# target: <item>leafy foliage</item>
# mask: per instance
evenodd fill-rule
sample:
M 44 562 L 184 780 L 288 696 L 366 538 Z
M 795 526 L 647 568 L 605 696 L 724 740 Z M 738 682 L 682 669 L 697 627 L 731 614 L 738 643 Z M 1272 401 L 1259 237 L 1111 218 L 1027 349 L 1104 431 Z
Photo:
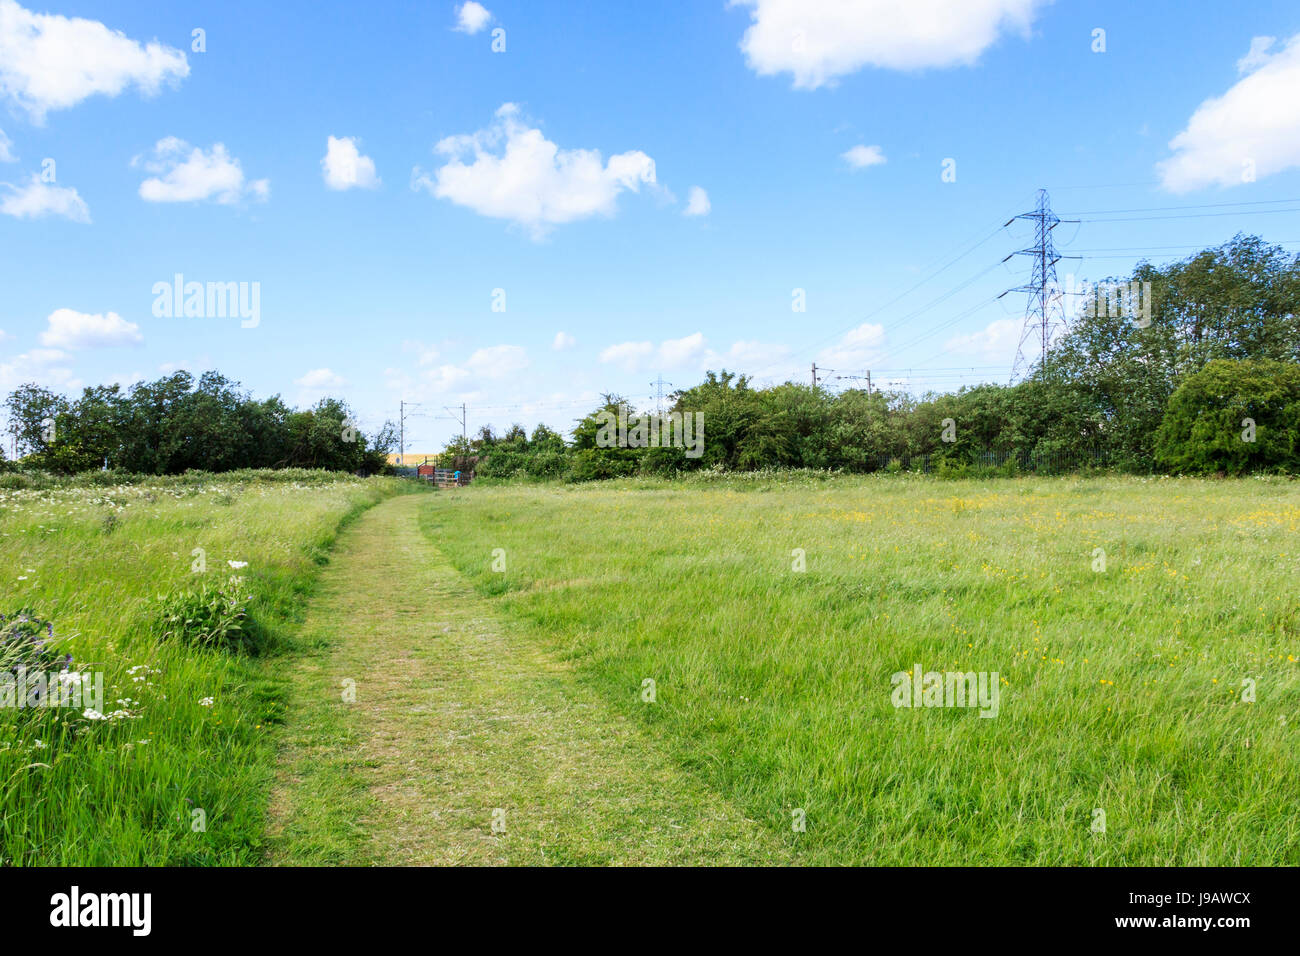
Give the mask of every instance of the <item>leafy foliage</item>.
M 386 468 L 386 454 L 397 443 L 391 423 L 369 438 L 354 426 L 349 408 L 337 399 L 325 398 L 308 410 L 292 410 L 277 396 L 258 402 L 239 389 L 239 385 L 216 372 L 205 372 L 197 382 L 183 370 L 152 382 L 138 383 L 125 392 L 117 385 L 86 388 L 75 402 L 33 384 L 23 385 L 10 394 L 6 403 L 14 435 L 30 466 L 62 475 L 104 469 L 151 475 L 179 474 L 192 469 L 220 472 L 244 468 L 317 468 L 340 471 L 375 473 Z
M 156 625 L 162 639 L 177 639 L 187 644 L 233 651 L 255 650 L 255 633 L 248 618 L 248 605 L 251 597 L 240 576 L 233 575 L 220 584 L 214 585 L 204 581 L 197 588 L 182 589 L 160 597 Z
M 8 614 L 0 615 L 0 670 L 15 673 L 19 667 L 32 671 L 43 670 L 57 665 L 64 667 L 71 665 L 71 655 L 60 657 L 53 646 L 54 632 L 52 623 L 38 617 L 32 608 L 26 607 Z
M 1300 364 L 1268 360 L 1242 361 L 1215 359 L 1184 380 L 1172 397 L 1156 435 L 1156 456 L 1174 474 L 1204 474 L 1218 472 L 1237 475 L 1253 470 L 1300 471 Z

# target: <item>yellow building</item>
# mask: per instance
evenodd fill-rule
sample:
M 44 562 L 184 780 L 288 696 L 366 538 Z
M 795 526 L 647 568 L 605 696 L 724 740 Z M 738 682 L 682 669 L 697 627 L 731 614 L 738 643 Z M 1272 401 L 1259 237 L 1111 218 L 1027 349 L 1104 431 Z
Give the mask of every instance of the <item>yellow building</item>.
M 413 467 L 426 462 L 431 463 L 437 462 L 438 452 L 419 452 L 407 451 L 403 464 L 407 467 Z M 395 465 L 399 464 L 399 460 L 402 456 L 396 453 L 390 453 L 387 457 L 388 465 Z

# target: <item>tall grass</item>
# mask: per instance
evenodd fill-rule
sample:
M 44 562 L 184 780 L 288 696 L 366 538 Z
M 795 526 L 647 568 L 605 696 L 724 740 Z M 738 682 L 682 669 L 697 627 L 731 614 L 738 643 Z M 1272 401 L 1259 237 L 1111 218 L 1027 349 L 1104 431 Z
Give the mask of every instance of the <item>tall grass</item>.
M 1130 478 L 945 481 L 917 478 L 761 476 L 680 483 L 616 482 L 592 486 L 477 487 L 428 501 L 425 527 L 480 591 L 548 638 L 556 652 L 575 661 L 583 679 L 663 741 L 679 759 L 740 803 L 810 863 L 1157 865 L 1300 863 L 1300 592 L 1300 484 L 1270 478 L 1229 482 Z M 1000 714 L 987 720 L 970 709 L 895 709 L 890 676 L 919 663 L 926 670 L 999 673 Z M 493 572 L 494 549 L 504 549 L 506 571 Z M 642 699 L 646 679 L 655 681 L 655 702 Z M 795 548 L 805 551 L 806 571 L 795 571 Z M 806 812 L 806 832 L 794 828 L 795 810 Z
M 60 652 L 72 653 L 77 669 L 105 675 L 104 721 L 72 709 L 29 711 L 0 708 L 0 854 L 5 864 L 66 865 L 247 864 L 260 860 L 266 798 L 274 754 L 271 732 L 282 716 L 282 671 L 291 659 L 293 623 L 343 521 L 404 486 L 392 479 L 362 480 L 316 472 L 197 475 L 107 485 L 60 481 L 43 487 L 0 490 L 0 614 L 28 606 L 53 625 Z M 248 562 L 239 572 L 252 597 L 249 609 L 260 655 L 238 654 L 161 639 L 155 626 L 160 596 L 234 573 L 228 562 Z M 207 571 L 194 573 L 195 549 L 202 549 Z

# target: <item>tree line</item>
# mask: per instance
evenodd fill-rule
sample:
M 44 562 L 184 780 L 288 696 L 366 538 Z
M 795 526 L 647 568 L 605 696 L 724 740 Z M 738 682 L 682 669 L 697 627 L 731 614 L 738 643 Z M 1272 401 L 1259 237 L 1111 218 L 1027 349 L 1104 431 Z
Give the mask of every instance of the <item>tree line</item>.
M 1019 384 L 967 386 L 954 393 L 915 396 L 903 391 L 830 390 L 794 382 L 756 388 L 745 375 L 708 372 L 703 382 L 672 394 L 670 414 L 703 413 L 703 454 L 691 458 L 681 447 L 610 447 L 599 440 L 603 412 L 635 414 L 625 399 L 612 395 L 577 424 L 567 444 L 547 428 L 530 437 L 517 424 L 500 436 L 485 427 L 473 441 L 450 443 L 448 454 L 478 457 L 478 474 L 486 476 L 585 479 L 706 469 L 812 468 L 857 471 L 916 468 L 958 475 L 987 470 L 1107 468 L 1132 472 L 1190 474 L 1300 471 L 1300 258 L 1256 237 L 1239 236 L 1225 244 L 1160 268 L 1143 261 L 1128 277 L 1112 278 L 1084 296 L 1078 315 L 1041 365 Z M 1140 313 L 1110 293 L 1107 286 L 1147 290 Z
M 138 383 L 125 389 L 117 385 L 87 387 L 79 398 L 71 399 L 32 383 L 13 390 L 5 403 L 14 440 L 25 468 L 67 474 L 104 469 L 151 475 L 179 474 L 188 470 L 227 471 L 238 469 L 303 468 L 372 473 L 387 467 L 386 455 L 396 443 L 396 431 L 390 422 L 370 437 L 358 430 L 346 403 L 327 397 L 305 411 L 290 408 L 277 396 L 258 401 L 218 372 L 206 372 L 196 381 L 188 372 L 180 371 L 151 382 Z
M 1300 258 L 1256 237 L 1242 236 L 1164 267 L 1142 262 L 1126 277 L 1112 279 L 1084 297 L 1081 310 L 1043 363 L 1015 385 L 985 384 L 943 394 L 851 389 L 838 392 L 794 382 L 758 388 L 743 374 L 709 371 L 701 383 L 671 394 L 668 417 L 691 414 L 704 431 L 702 445 L 689 449 L 667 442 L 611 441 L 610 420 L 641 420 L 629 401 L 612 394 L 576 423 L 568 437 L 542 424 L 530 434 L 518 424 L 499 434 L 487 425 L 472 439 L 455 438 L 445 447 L 443 464 L 487 477 L 583 480 L 706 469 L 804 468 L 855 471 L 922 469 L 956 476 L 986 470 L 1109 468 L 1133 472 L 1191 474 L 1300 471 Z M 74 400 L 29 383 L 12 392 L 5 403 L 24 466 L 64 474 L 104 468 L 147 474 L 295 467 L 371 473 L 383 470 L 397 437 L 391 422 L 371 437 L 359 433 L 344 402 L 326 398 L 307 410 L 292 410 L 276 396 L 258 402 L 216 371 L 194 378 L 180 372 L 149 383 L 90 387 Z M 1140 316 L 1107 293 L 1107 285 L 1146 290 Z

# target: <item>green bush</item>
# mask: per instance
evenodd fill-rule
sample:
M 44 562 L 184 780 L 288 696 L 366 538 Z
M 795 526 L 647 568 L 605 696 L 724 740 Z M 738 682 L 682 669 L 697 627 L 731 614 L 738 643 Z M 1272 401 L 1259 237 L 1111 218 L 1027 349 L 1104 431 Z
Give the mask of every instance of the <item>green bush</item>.
M 248 605 L 251 598 L 240 576 L 233 575 L 217 586 L 204 581 L 197 588 L 183 589 L 159 597 L 156 625 L 161 639 L 176 639 L 190 645 L 234 651 L 256 651 L 256 633 L 248 614 Z
M 636 471 L 637 461 L 626 449 L 582 448 L 574 452 L 565 478 L 571 482 L 577 482 L 630 476 Z
M 1155 436 L 1155 459 L 1175 474 L 1224 473 L 1235 476 L 1250 471 L 1300 471 L 1300 367 L 1294 363 L 1264 360 L 1248 361 L 1214 360 L 1185 379 L 1172 396 Z
M 71 656 L 60 657 L 53 647 L 53 624 L 36 616 L 33 608 L 22 608 L 12 613 L 0 615 L 0 670 L 15 672 L 21 667 L 29 671 L 39 671 L 49 669 L 57 664 L 65 666 L 71 664 Z

